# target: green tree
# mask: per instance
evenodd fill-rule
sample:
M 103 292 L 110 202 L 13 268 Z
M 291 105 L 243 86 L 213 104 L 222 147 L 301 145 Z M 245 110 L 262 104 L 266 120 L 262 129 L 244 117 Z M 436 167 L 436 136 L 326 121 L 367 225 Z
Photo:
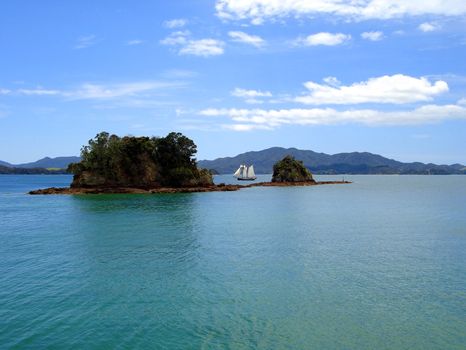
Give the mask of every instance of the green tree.
M 193 141 L 180 133 L 173 132 L 162 138 L 152 137 L 136 137 L 126 136 L 122 138 L 105 132 L 101 132 L 85 146 L 81 150 L 82 162 L 69 165 L 69 171 L 75 174 L 73 183 L 75 187 L 84 186 L 95 186 L 102 184 L 109 186 L 125 186 L 146 187 L 162 185 L 167 186 L 186 186 L 207 185 L 212 183 L 211 175 L 199 171 L 194 157 L 197 151 L 197 147 Z

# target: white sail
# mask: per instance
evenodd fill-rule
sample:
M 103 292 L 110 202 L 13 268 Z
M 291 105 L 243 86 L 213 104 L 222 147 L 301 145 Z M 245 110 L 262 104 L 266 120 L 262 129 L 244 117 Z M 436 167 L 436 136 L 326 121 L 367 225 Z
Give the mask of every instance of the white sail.
M 248 167 L 247 173 L 247 177 L 250 178 L 254 178 L 255 176 L 253 165 L 252 165 Z
M 247 167 L 246 165 L 242 165 L 242 170 L 241 177 L 243 178 L 247 178 Z
M 256 178 L 254 171 L 254 169 L 252 165 L 248 167 L 247 165 L 243 164 L 241 164 L 239 168 L 236 171 L 233 176 L 237 178 L 239 180 L 255 180 Z

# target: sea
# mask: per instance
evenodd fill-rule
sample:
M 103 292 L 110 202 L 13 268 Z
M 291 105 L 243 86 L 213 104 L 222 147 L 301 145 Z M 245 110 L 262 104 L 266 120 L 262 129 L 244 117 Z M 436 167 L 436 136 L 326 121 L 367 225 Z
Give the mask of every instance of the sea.
M 65 175 L 0 175 L 0 349 L 466 349 L 466 176 L 349 176 L 316 176 L 317 180 L 349 180 L 353 183 L 304 187 L 255 187 L 233 192 L 137 195 L 61 195 L 31 196 L 26 193 L 32 189 L 69 186 L 72 177 Z M 215 182 L 234 183 L 232 176 L 216 176 Z M 257 181 L 270 179 L 270 175 L 261 175 Z

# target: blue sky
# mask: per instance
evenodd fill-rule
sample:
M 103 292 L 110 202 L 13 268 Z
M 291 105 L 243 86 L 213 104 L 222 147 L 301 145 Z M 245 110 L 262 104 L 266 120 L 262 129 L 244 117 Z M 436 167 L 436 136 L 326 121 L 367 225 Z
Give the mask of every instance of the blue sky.
M 357 2 L 329 0 L 309 1 L 249 0 L 149 1 L 33 1 L 17 0 L 0 3 L 0 159 L 13 163 L 32 161 L 45 156 L 78 155 L 81 146 L 97 133 L 103 130 L 121 135 L 164 135 L 171 131 L 179 131 L 192 138 L 198 146 L 198 159 L 210 159 L 275 146 L 294 147 L 328 153 L 368 151 L 404 161 L 466 164 L 466 2 L 459 0 L 432 1 L 366 0 Z

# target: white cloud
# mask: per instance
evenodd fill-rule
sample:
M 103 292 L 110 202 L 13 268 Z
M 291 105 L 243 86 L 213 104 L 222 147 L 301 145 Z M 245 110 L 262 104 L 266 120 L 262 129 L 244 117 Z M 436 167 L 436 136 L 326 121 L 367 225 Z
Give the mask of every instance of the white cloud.
M 82 49 L 90 47 L 94 45 L 98 42 L 98 39 L 96 35 L 90 35 L 86 36 L 82 36 L 78 38 L 76 44 L 74 45 L 74 49 Z
M 371 103 L 388 103 L 399 104 L 426 101 L 430 101 L 433 96 L 449 91 L 448 84 L 444 81 L 439 80 L 432 84 L 426 77 L 417 78 L 400 74 L 389 76 L 384 76 L 372 78 L 366 81 L 360 82 L 347 86 L 339 86 L 319 84 L 311 81 L 304 84 L 310 93 L 295 98 L 295 101 L 300 103 L 317 105 L 322 104 L 348 104 Z
M 146 41 L 138 39 L 134 39 L 132 40 L 128 40 L 126 44 L 130 46 L 140 45 L 144 43 Z
M 188 41 L 188 36 L 189 38 L 191 34 L 189 31 L 185 30 L 186 31 L 177 31 L 172 33 L 167 37 L 159 42 L 162 43 L 160 44 L 171 46 L 182 45 L 187 43 Z
M 163 45 L 174 46 L 179 46 L 178 54 L 183 55 L 192 55 L 205 57 L 218 55 L 222 55 L 224 52 L 224 47 L 225 43 L 219 40 L 207 38 L 208 39 L 193 40 L 190 38 L 191 34 L 189 31 L 178 31 L 172 33 L 167 37 L 159 42 Z
M 265 41 L 260 37 L 255 35 L 251 35 L 243 32 L 241 31 L 231 31 L 227 34 L 232 38 L 232 40 L 236 42 L 240 42 L 251 45 L 256 47 L 260 47 L 264 45 L 265 45 Z
M 418 29 L 422 31 L 423 32 L 431 32 L 436 31 L 441 29 L 441 27 L 438 23 L 432 22 L 424 22 L 418 26 Z
M 328 76 L 330 77 L 325 77 L 323 80 L 326 84 L 332 86 L 336 87 L 341 85 L 341 83 L 336 77 Z
M 173 19 L 164 22 L 164 26 L 167 28 L 173 29 L 174 28 L 180 28 L 185 26 L 188 22 L 186 19 Z
M 466 108 L 458 105 L 426 105 L 413 110 L 397 111 L 382 111 L 370 109 L 348 110 L 342 111 L 330 108 L 294 109 L 281 109 L 277 110 L 271 109 L 206 109 L 199 112 L 199 115 L 213 117 L 226 117 L 231 119 L 234 123 L 231 127 L 240 131 L 253 129 L 258 127 L 267 128 L 276 128 L 285 125 L 338 125 L 352 123 L 364 124 L 369 126 L 398 125 L 416 125 L 430 123 L 435 123 L 448 120 L 466 120 Z
M 267 91 L 252 90 L 248 90 L 240 88 L 235 88 L 231 93 L 231 95 L 236 97 L 243 98 L 247 104 L 261 104 L 264 102 L 259 98 L 268 97 L 272 97 L 272 96 L 271 92 Z
M 362 38 L 367 40 L 374 41 L 379 41 L 383 39 L 383 32 L 379 31 L 373 31 L 369 32 L 363 32 L 361 35 Z
M 260 24 L 268 19 L 272 20 L 289 17 L 310 17 L 318 15 L 338 16 L 345 19 L 360 20 L 378 19 L 383 20 L 408 16 L 434 15 L 451 16 L 466 15 L 466 1 L 462 0 L 380 0 L 317 0 L 313 1 L 297 0 L 217 0 L 216 5 L 217 14 L 220 18 L 230 20 L 249 20 L 254 24 Z
M 236 131 L 243 131 L 262 130 L 272 130 L 272 128 L 268 126 L 264 125 L 250 124 L 226 124 L 222 125 L 223 130 L 224 129 Z
M 146 81 L 133 82 L 116 84 L 102 84 L 86 83 L 81 85 L 77 88 L 68 90 L 46 89 L 40 87 L 33 89 L 26 89 L 8 90 L 10 94 L 26 96 L 60 96 L 70 100 L 104 100 L 122 98 L 149 97 L 156 90 L 171 88 L 177 88 L 185 86 L 186 84 L 182 82 L 147 81 Z
M 181 83 L 166 82 L 150 81 L 138 81 L 140 82 L 135 82 L 116 84 L 98 84 L 86 83 L 76 90 L 63 92 L 62 95 L 74 100 L 87 99 L 110 99 L 126 97 L 134 97 L 139 96 L 143 93 L 149 93 L 156 90 L 174 87 L 181 87 Z
M 457 103 L 458 105 L 462 105 L 466 106 L 466 98 L 464 98 L 460 99 Z
M 334 46 L 342 44 L 347 41 L 351 40 L 351 35 L 347 34 L 339 33 L 335 33 L 322 32 L 310 35 L 304 38 L 299 38 L 294 42 L 299 45 L 310 46 L 324 45 L 327 46 Z
M 205 57 L 218 55 L 222 55 L 224 52 L 224 42 L 219 40 L 211 39 L 202 39 L 198 40 L 191 40 L 179 50 L 179 55 L 192 55 Z
M 231 93 L 232 96 L 244 98 L 248 98 L 267 97 L 272 97 L 272 94 L 268 91 L 263 92 L 258 90 L 248 90 L 239 88 L 235 88 Z
M 52 90 L 48 89 L 38 88 L 36 89 L 21 89 L 17 90 L 17 93 L 23 95 L 34 95 L 38 96 L 49 95 L 59 95 L 62 93 L 58 90 Z
M 0 88 L 0 95 L 6 95 L 12 92 L 10 91 L 12 90 L 7 89 Z

